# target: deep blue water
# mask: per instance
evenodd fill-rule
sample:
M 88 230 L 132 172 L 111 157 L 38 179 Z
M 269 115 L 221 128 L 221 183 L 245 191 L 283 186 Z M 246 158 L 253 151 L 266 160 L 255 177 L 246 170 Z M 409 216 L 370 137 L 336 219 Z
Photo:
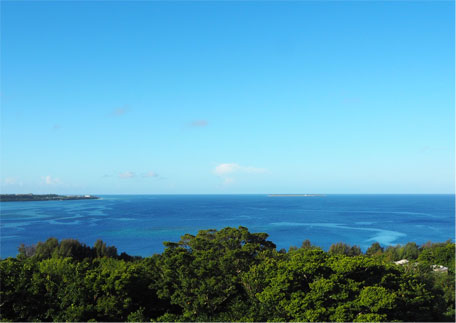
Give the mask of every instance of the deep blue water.
M 178 241 L 181 235 L 188 233 L 195 234 L 202 229 L 245 226 L 252 232 L 266 232 L 278 248 L 288 248 L 293 245 L 298 246 L 306 239 L 327 250 L 331 244 L 342 241 L 351 244 L 357 244 L 364 250 L 376 240 L 385 246 L 405 243 L 412 241 L 422 244 L 427 241 L 443 241 L 455 238 L 455 195 L 329 195 L 322 197 L 269 197 L 265 195 L 107 195 L 98 200 L 52 201 L 32 202 L 0 202 L 1 257 L 16 256 L 19 244 L 33 244 L 51 237 L 61 238 L 75 238 L 89 245 L 100 239 L 118 248 L 119 253 L 124 251 L 132 255 L 146 256 L 163 251 L 163 241 Z

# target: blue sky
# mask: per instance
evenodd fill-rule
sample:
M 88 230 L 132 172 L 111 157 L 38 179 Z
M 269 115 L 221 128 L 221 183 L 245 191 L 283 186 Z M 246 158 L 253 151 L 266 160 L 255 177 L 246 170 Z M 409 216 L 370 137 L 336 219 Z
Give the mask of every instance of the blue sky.
M 454 2 L 364 2 L 104 2 L 1 2 L 1 192 L 6 193 L 178 194 L 275 193 L 454 193 Z

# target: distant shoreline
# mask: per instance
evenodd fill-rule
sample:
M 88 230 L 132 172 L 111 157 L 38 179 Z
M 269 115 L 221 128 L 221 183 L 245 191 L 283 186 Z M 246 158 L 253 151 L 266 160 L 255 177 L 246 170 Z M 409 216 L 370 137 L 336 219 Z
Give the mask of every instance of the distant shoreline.
M 326 195 L 322 194 L 268 194 L 268 197 L 323 197 Z
M 74 200 L 97 199 L 99 199 L 99 197 L 91 195 L 71 195 L 65 196 L 67 195 L 47 194 L 40 195 L 30 194 L 0 194 L 0 202 L 13 202 L 36 201 L 51 201 Z

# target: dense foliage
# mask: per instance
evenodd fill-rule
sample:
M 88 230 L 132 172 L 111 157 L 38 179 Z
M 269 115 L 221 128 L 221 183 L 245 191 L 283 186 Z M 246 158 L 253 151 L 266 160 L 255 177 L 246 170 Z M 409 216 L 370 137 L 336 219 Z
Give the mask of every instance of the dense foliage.
M 73 240 L 58 240 L 53 238 L 33 246 L 20 246 L 18 257 L 1 260 L 1 294 L 0 313 L 2 321 L 247 321 L 454 321 L 454 291 L 455 245 L 450 241 L 443 243 L 428 243 L 422 246 L 412 243 L 402 246 L 383 248 L 378 244 L 373 244 L 364 255 L 359 247 L 339 243 L 334 245 L 326 252 L 306 241 L 298 248 L 278 251 L 265 233 L 250 233 L 245 227 L 201 231 L 195 236 L 186 234 L 177 243 L 165 242 L 165 252 L 146 258 L 134 257 L 124 254 L 118 255 L 116 248 L 97 241 L 92 248 Z M 449 268 L 449 272 L 433 272 L 431 265 L 442 265 Z M 392 262 L 404 258 L 410 261 L 407 265 L 397 265 Z

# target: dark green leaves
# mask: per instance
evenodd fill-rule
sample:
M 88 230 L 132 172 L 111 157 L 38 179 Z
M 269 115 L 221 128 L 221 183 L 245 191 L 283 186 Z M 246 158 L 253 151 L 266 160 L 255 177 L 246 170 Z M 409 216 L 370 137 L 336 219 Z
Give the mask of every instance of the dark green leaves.
M 300 249 L 294 248 L 277 252 L 273 243 L 268 241 L 266 233 L 251 233 L 244 227 L 201 231 L 196 235 L 185 234 L 179 242 L 165 242 L 165 252 L 144 259 L 117 253 L 117 249 L 97 240 L 93 248 L 71 239 L 59 241 L 53 238 L 33 246 L 20 246 L 18 257 L 0 261 L 1 285 L 0 319 L 10 321 L 252 321 L 454 321 L 454 243 L 428 243 L 421 247 L 413 243 L 402 246 L 389 247 L 385 250 L 377 243 L 373 244 L 364 256 L 358 247 L 340 243 L 333 245 L 327 253 L 305 241 Z M 431 265 L 448 266 L 448 272 L 433 272 Z M 405 265 L 397 265 L 392 262 L 404 258 L 410 261 Z

